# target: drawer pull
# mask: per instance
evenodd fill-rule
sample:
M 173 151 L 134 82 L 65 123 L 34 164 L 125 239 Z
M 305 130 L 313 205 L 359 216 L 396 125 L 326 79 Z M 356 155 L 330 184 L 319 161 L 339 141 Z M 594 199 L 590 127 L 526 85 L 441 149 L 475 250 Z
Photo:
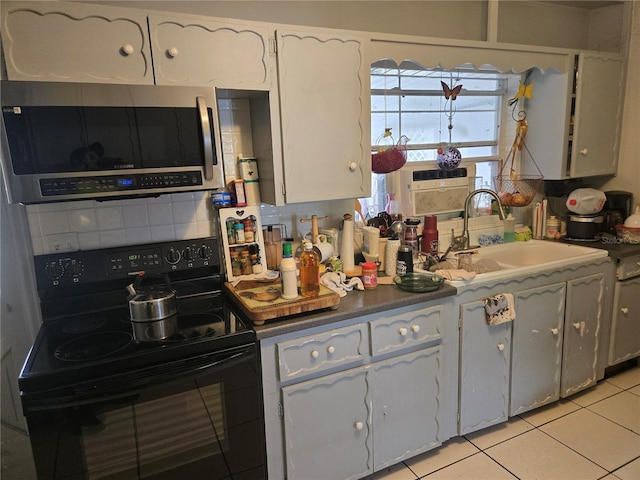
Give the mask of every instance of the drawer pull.
M 415 324 L 411 326 L 411 330 L 415 333 L 418 333 L 420 330 L 420 326 L 416 324 Z
M 576 330 L 580 330 L 581 326 L 581 324 L 577 322 L 572 324 L 574 325 L 573 326 Z
M 502 343 L 499 343 L 497 346 L 497 347 L 499 351 L 503 351 L 505 347 L 506 346 Z
M 402 328 L 399 328 L 398 332 L 401 336 L 405 336 L 409 333 L 408 332 L 407 328 L 403 327 L 401 327 Z
M 333 346 L 329 346 L 328 348 L 327 346 L 327 351 L 329 354 L 333 354 L 335 351 L 335 347 Z
M 168 56 L 174 58 L 172 57 L 176 57 L 179 53 L 179 51 L 177 47 L 170 47 L 167 51 Z
M 354 428 L 357 430 L 362 430 L 364 426 L 363 422 L 359 421 L 356 421 L 354 424 Z
M 310 356 L 315 359 L 319 357 L 319 352 L 316 350 L 312 350 Z
M 347 166 L 348 166 L 349 171 L 354 171 L 358 168 L 358 164 L 355 162 L 348 162 Z
M 130 44 L 124 44 L 121 48 L 122 53 L 127 56 L 132 54 L 134 53 L 134 49 L 132 45 Z
M 630 310 L 626 307 L 623 307 L 620 309 L 621 313 L 622 313 L 626 315 L 629 311 Z
M 558 328 L 553 328 L 552 327 L 551 332 L 554 336 L 558 335 L 559 331 Z

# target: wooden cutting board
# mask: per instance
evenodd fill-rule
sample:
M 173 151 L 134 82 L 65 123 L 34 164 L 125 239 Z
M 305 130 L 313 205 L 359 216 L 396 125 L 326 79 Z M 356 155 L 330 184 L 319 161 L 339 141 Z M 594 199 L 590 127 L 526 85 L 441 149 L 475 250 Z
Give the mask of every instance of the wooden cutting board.
M 335 292 L 320 284 L 320 293 L 318 297 L 298 297 L 290 300 L 280 297 L 281 289 L 280 282 L 267 283 L 255 281 L 242 281 L 235 287 L 230 283 L 225 281 L 225 287 L 231 294 L 234 300 L 248 318 L 256 325 L 263 325 L 265 321 L 334 306 L 340 302 L 340 296 Z

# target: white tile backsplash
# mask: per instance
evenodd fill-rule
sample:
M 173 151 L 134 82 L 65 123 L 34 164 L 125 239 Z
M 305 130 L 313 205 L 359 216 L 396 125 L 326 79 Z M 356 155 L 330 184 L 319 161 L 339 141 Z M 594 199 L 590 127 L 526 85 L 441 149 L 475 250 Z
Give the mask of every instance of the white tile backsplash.
M 62 250 L 79 249 L 83 250 L 205 237 L 217 235 L 214 215 L 209 192 L 189 192 L 156 197 L 99 202 L 95 201 L 80 201 L 26 206 L 33 250 L 36 255 L 51 253 Z M 302 234 L 311 230 L 311 223 L 300 223 L 300 218 L 310 218 L 314 214 L 328 219 L 319 221 L 319 227 L 337 227 L 344 213 L 353 212 L 353 200 L 335 200 L 331 201 L 299 204 L 277 207 L 265 204 L 260 205 L 261 221 L 263 225 L 273 224 L 284 225 L 288 236 L 294 238 L 295 243 L 299 242 Z

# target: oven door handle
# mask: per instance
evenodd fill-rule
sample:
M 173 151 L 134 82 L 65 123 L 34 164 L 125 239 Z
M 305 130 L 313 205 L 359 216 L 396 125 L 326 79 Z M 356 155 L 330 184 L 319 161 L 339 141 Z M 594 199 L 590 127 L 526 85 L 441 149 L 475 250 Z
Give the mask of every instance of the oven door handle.
M 114 400 L 120 400 L 128 398 L 135 399 L 144 389 L 162 386 L 177 381 L 194 380 L 203 375 L 215 374 L 234 366 L 250 360 L 255 356 L 255 345 L 251 344 L 220 352 L 211 353 L 168 363 L 159 364 L 149 367 L 114 375 L 94 381 L 85 382 L 65 387 L 61 389 L 52 389 L 32 394 L 26 394 L 22 391 L 22 401 L 25 412 L 38 412 L 105 403 Z

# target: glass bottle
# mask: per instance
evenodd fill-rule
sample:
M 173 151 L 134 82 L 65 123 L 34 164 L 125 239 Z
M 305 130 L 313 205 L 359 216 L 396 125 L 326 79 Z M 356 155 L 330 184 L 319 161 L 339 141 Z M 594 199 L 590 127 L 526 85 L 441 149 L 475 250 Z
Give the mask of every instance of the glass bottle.
M 300 257 L 300 285 L 302 297 L 314 297 L 319 295 L 320 287 L 320 277 L 319 273 L 320 259 L 318 254 L 313 249 L 313 244 L 307 241 L 305 244 L 304 250 Z
M 227 220 L 226 223 L 226 227 L 228 242 L 229 246 L 236 243 L 234 225 L 235 222 L 232 220 Z
M 235 239 L 236 243 L 245 243 L 244 228 L 244 226 L 242 222 L 236 222 L 235 224 L 234 222 L 234 227 Z
M 267 269 L 270 270 L 276 270 L 278 267 L 278 260 L 277 247 L 273 237 L 273 229 L 272 225 L 268 225 L 265 236 L 265 246 Z
M 240 263 L 240 260 L 238 251 L 234 249 L 231 249 L 230 253 L 231 263 L 232 275 L 235 277 L 242 275 L 242 267 Z
M 253 223 L 253 221 L 251 218 L 247 218 L 243 220 L 245 242 L 250 243 L 254 242 L 255 238 Z
M 262 273 L 263 269 L 260 258 L 258 245 L 253 244 L 249 246 L 250 259 L 251 257 L 252 273 L 257 274 Z
M 253 273 L 253 271 L 249 253 L 248 249 L 246 249 L 241 251 L 240 256 L 240 261 L 242 273 L 244 275 L 249 275 Z

